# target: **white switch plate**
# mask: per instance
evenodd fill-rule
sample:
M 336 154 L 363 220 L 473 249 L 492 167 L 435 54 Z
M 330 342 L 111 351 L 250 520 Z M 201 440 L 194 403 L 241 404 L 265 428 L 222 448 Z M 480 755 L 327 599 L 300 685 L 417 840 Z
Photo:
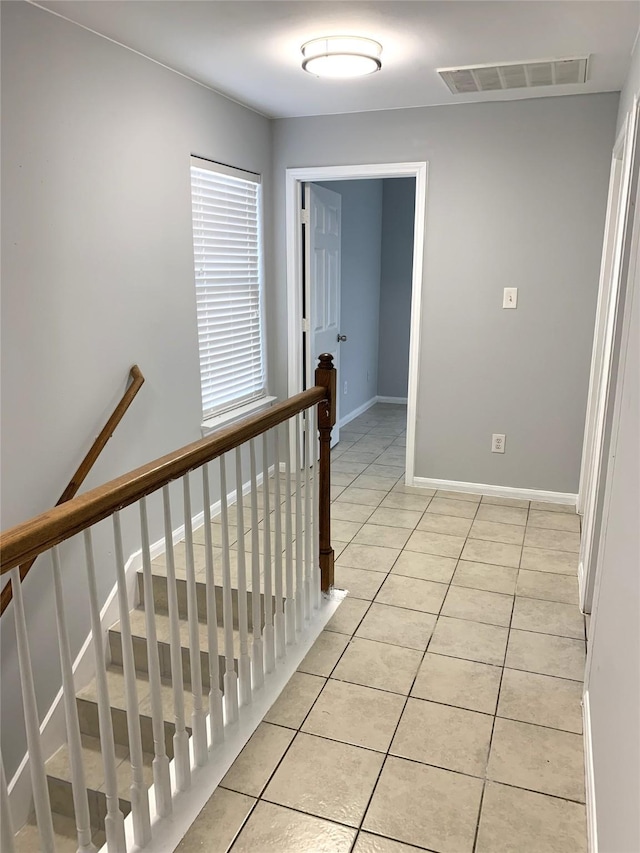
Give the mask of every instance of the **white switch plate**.
M 343 389 L 343 394 L 346 395 L 347 395 L 348 391 L 347 390 L 347 382 L 345 379 Z
M 492 434 L 492 442 L 491 451 L 495 453 L 505 453 L 505 442 L 506 438 L 505 434 Z
M 517 306 L 517 296 L 518 292 L 517 288 L 504 288 L 503 297 L 503 308 L 508 309 L 515 309 Z

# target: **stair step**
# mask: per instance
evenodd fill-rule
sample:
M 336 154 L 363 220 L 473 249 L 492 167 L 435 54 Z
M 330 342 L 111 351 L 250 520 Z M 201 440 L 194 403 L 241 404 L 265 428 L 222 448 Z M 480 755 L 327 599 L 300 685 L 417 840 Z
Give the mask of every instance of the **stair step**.
M 154 603 L 155 614 L 168 614 L 168 604 L 166 566 L 162 563 L 154 561 L 153 566 L 152 580 Z M 179 616 L 182 620 L 187 620 L 187 595 L 186 574 L 183 567 L 176 567 L 176 586 Z M 200 622 L 206 622 L 206 587 L 204 569 L 196 573 L 196 586 L 198 617 Z M 239 593 L 237 587 L 237 566 L 231 566 L 231 590 L 234 628 L 238 628 L 238 611 Z M 221 572 L 217 571 L 215 577 L 216 582 L 215 593 L 217 620 L 218 624 L 222 624 L 223 614 L 223 589 L 217 582 L 221 580 Z M 252 605 L 253 599 L 251 573 L 248 566 L 247 579 L 247 605 L 249 630 L 252 630 Z M 137 577 L 140 606 L 145 606 L 143 574 L 139 570 Z M 262 613 L 264 597 L 260 592 L 260 604 Z
M 92 828 L 103 829 L 106 812 L 106 796 L 104 790 L 104 770 L 100 740 L 83 734 L 82 739 L 82 752 L 91 821 Z M 70 819 L 75 819 L 72 789 L 72 775 L 68 747 L 64 744 L 46 764 L 46 770 L 52 811 Z M 131 768 L 128 749 L 122 745 L 116 745 L 116 752 L 118 794 L 121 812 L 126 817 L 131 810 L 130 794 L 131 778 Z M 146 785 L 150 787 L 153 782 L 152 762 L 153 754 L 143 753 L 143 774 Z
M 135 664 L 137 672 L 148 673 L 148 658 L 145 613 L 141 608 L 130 612 L 130 621 Z M 167 679 L 171 679 L 170 621 L 168 615 L 157 613 L 155 617 L 155 623 L 161 675 Z M 189 687 L 191 683 L 191 677 L 189 643 L 189 626 L 186 620 L 179 621 L 184 686 Z M 208 689 L 210 685 L 209 668 L 208 636 L 206 623 L 198 622 L 202 679 L 203 687 Z M 116 622 L 109 630 L 108 634 L 111 664 L 122 667 L 122 638 L 120 622 Z M 224 629 L 219 626 L 217 630 L 219 649 L 219 683 L 222 690 L 225 661 Z M 240 645 L 239 631 L 233 630 L 234 662 L 238 660 Z M 250 635 L 249 644 L 253 641 Z M 236 671 L 238 663 L 234 663 Z
M 78 846 L 75 820 L 54 812 L 52 816 L 53 822 L 55 847 L 56 853 L 77 853 Z M 16 853 L 33 853 L 41 849 L 40 837 L 34 818 L 15 834 L 14 843 Z M 105 844 L 106 838 L 103 830 L 96 829 L 92 838 L 94 844 L 98 850 Z
M 115 743 L 128 748 L 128 739 L 124 675 L 122 669 L 111 665 L 107 670 L 108 689 Z M 81 734 L 99 739 L 98 705 L 96 679 L 77 694 L 77 702 Z M 137 673 L 136 678 L 143 752 L 154 753 L 150 691 L 148 677 L 145 673 Z M 173 758 L 173 737 L 175 730 L 175 721 L 172 686 L 168 683 L 161 683 L 161 692 L 163 714 L 165 725 L 165 747 L 170 759 Z M 190 724 L 193 707 L 193 697 L 190 690 L 184 689 L 185 718 L 187 731 L 191 732 Z M 203 702 L 206 711 L 206 690 Z

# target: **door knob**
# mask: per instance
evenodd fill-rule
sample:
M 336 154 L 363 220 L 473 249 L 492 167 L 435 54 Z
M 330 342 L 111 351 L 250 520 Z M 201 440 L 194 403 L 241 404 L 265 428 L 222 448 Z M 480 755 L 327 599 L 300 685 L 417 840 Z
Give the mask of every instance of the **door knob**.
M 337 342 L 346 342 L 347 340 L 347 335 L 343 335 L 339 334 L 337 336 Z

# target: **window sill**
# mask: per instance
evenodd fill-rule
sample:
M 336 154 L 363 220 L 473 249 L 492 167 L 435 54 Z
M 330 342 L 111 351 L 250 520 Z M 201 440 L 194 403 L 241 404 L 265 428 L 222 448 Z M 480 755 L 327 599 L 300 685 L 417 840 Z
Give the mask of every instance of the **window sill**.
M 230 425 L 249 416 L 256 414 L 270 407 L 278 398 L 274 396 L 266 396 L 216 416 L 210 417 L 201 423 L 201 433 L 204 438 L 221 427 Z

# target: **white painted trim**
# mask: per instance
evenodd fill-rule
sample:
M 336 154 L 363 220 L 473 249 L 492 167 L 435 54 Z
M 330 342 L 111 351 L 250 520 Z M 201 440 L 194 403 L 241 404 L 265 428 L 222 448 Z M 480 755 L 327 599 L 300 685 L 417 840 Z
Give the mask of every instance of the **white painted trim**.
M 277 400 L 277 397 L 267 395 L 231 410 L 229 410 L 221 414 L 212 416 L 201 423 L 201 433 L 204 438 L 223 426 L 229 426 L 245 418 L 258 413 L 271 407 L 273 403 Z
M 421 342 L 422 312 L 423 270 L 424 251 L 426 231 L 426 216 L 428 167 L 425 161 L 416 173 L 415 213 L 411 308 L 408 384 L 405 478 L 407 484 L 413 480 L 415 473 L 415 462 L 418 384 Z
M 341 428 L 346 425 L 371 408 L 379 401 L 379 398 L 373 397 L 352 411 L 341 418 L 339 422 L 339 427 Z
M 582 701 L 583 732 L 584 748 L 585 774 L 587 830 L 588 853 L 598 853 L 597 820 L 595 782 L 590 710 L 589 691 L 585 690 Z
M 404 397 L 400 397 L 382 396 L 378 395 L 376 399 L 377 403 L 398 404 L 408 404 L 408 398 Z
M 421 315 L 426 217 L 428 163 L 424 161 L 359 165 L 291 168 L 286 170 L 285 185 L 285 209 L 288 341 L 288 395 L 292 396 L 300 391 L 302 387 L 301 303 L 301 267 L 302 251 L 300 222 L 301 196 L 300 187 L 304 182 L 405 177 L 415 177 L 416 183 L 409 360 L 407 411 L 406 481 L 409 485 L 414 477 L 418 375 L 420 352 Z
M 620 412 L 616 405 L 619 362 L 626 332 L 625 303 L 630 297 L 630 248 L 635 238 L 632 229 L 639 168 L 638 147 L 638 127 L 640 120 L 640 104 L 636 95 L 613 154 L 622 157 L 622 172 L 620 198 L 615 217 L 615 234 L 610 276 L 611 285 L 606 308 L 606 322 L 600 346 L 602 356 L 598 375 L 593 377 L 595 398 L 593 432 L 590 456 L 588 462 L 584 500 L 584 515 L 579 558 L 583 566 L 583 588 L 580 593 L 584 609 L 590 613 L 592 609 L 601 536 L 606 519 L 606 485 L 610 475 L 611 454 L 614 450 Z M 609 447 L 606 446 L 609 427 Z
M 579 603 L 579 608 L 582 613 L 585 614 L 585 591 L 584 568 L 584 563 L 580 560 L 578 567 L 578 573 L 577 571 L 578 579 Z
M 241 708 L 238 722 L 230 727 L 225 726 L 225 740 L 219 747 L 209 752 L 209 763 L 203 767 L 196 767 L 192 738 L 189 742 L 191 758 L 191 787 L 187 791 L 174 794 L 172 815 L 163 820 L 157 816 L 153 786 L 149 792 L 153 838 L 145 848 L 146 853 L 172 853 L 209 799 L 238 755 L 293 675 L 329 620 L 347 595 L 344 591 L 334 590 L 327 596 L 322 596 L 320 609 L 306 626 L 301 640 L 295 645 L 287 646 L 285 661 L 276 661 L 276 671 L 268 676 L 262 689 L 254 693 L 252 704 Z M 125 820 L 125 832 L 128 850 L 135 850 L 133 834 L 133 817 L 131 813 Z M 172 791 L 176 791 L 175 758 L 170 765 Z
M 627 284 L 627 300 L 625 304 L 623 322 L 623 332 L 620 339 L 620 357 L 618 367 L 618 380 L 616 387 L 610 453 L 610 459 L 615 460 L 621 413 L 621 404 L 624 392 L 624 373 L 628 349 L 629 326 L 634 300 L 640 298 L 640 260 L 637 255 L 640 244 L 640 216 L 634 216 L 631 240 L 631 253 L 635 260 L 629 271 L 629 280 Z M 590 604 L 590 619 L 587 640 L 587 652 L 584 683 L 586 694 L 590 685 L 595 641 L 599 624 L 598 618 L 600 597 L 604 582 L 604 575 L 607 567 L 604 561 L 613 476 L 615 471 L 615 462 L 609 465 L 605 485 L 602 530 L 599 543 L 592 599 Z M 632 109 L 637 113 L 640 111 L 640 91 L 635 95 Z M 640 198 L 640 186 L 636 188 L 635 207 L 637 211 Z
M 456 492 L 480 494 L 498 497 L 548 502 L 572 506 L 576 506 L 577 494 L 563 493 L 525 488 L 519 488 L 497 485 L 470 483 L 418 477 L 414 477 L 410 485 L 420 488 L 438 489 Z
M 626 119 L 614 146 L 611 163 L 602 256 L 599 279 L 598 299 L 596 308 L 587 405 L 583 443 L 577 506 L 580 514 L 584 514 L 586 494 L 591 473 L 591 466 L 596 417 L 597 366 L 599 359 L 600 340 L 605 311 L 604 298 L 605 288 L 605 279 L 608 269 L 608 247 L 613 238 L 617 212 L 614 205 L 619 166 L 622 156 L 617 153 L 623 146 L 627 128 L 628 119 Z

